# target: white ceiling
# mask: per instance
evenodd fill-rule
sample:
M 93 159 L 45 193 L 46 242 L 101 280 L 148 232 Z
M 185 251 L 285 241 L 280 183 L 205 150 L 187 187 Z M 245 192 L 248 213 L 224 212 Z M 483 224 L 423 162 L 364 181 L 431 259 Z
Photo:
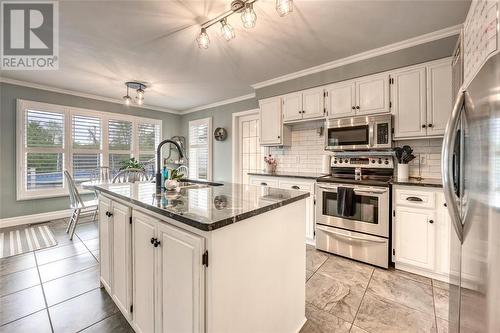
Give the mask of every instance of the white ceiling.
M 434 1 L 377 1 L 295 0 L 295 11 L 282 19 L 274 10 L 274 0 L 260 0 L 254 5 L 258 18 L 256 27 L 248 32 L 242 27 L 239 15 L 232 16 L 228 21 L 236 30 L 236 38 L 228 43 L 220 35 L 219 25 L 208 28 L 211 41 L 209 50 L 200 50 L 195 42 L 201 23 L 220 14 L 229 7 L 230 0 L 179 1 L 60 1 L 60 63 L 58 71 L 2 71 L 0 76 L 112 98 L 120 98 L 125 92 L 124 82 L 128 80 L 142 80 L 150 83 L 145 96 L 148 105 L 177 110 L 182 110 L 251 93 L 250 85 L 262 81 L 458 24 L 463 22 L 470 2 L 458 0 Z

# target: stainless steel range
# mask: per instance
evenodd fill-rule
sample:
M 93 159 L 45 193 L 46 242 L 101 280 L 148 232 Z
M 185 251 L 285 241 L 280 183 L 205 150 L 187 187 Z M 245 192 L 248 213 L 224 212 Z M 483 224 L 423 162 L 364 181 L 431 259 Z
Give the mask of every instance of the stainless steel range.
M 316 198 L 316 247 L 321 250 L 387 268 L 389 263 L 390 189 L 389 184 L 392 178 L 394 165 L 392 156 L 390 152 L 370 153 L 366 152 L 336 154 L 331 160 L 331 174 L 317 179 Z M 352 207 L 348 214 L 342 213 L 341 206 L 346 198 L 339 198 L 339 190 L 342 186 L 342 192 L 348 191 L 352 194 L 349 203 Z

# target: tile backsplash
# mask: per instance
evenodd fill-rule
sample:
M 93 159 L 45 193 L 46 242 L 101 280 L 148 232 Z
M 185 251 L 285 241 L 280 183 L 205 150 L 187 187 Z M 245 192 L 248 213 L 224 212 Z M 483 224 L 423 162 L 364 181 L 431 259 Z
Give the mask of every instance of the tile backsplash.
M 324 122 L 320 121 L 301 123 L 292 126 L 292 144 L 288 147 L 270 147 L 268 152 L 276 158 L 278 163 L 277 168 L 277 172 L 308 172 L 321 173 L 322 169 L 322 161 L 324 153 L 324 134 L 320 135 L 320 128 L 324 126 Z M 394 142 L 394 146 L 399 146 L 408 145 L 413 148 L 416 157 L 410 164 L 409 172 L 411 177 L 436 178 L 441 178 L 441 168 L 440 166 L 442 139 L 417 139 L 413 140 L 403 140 Z
M 443 140 L 439 138 L 440 139 L 426 139 L 406 140 L 396 141 L 393 145 L 401 147 L 404 145 L 409 145 L 414 150 L 413 154 L 417 157 L 409 164 L 409 173 L 410 177 L 416 177 L 420 176 L 424 178 L 441 178 L 441 149 Z
M 292 144 L 288 147 L 273 147 L 269 148 L 269 153 L 273 155 L 277 160 L 277 172 L 308 172 L 321 173 L 322 161 L 324 153 L 324 136 L 319 134 L 319 130 L 324 126 L 324 121 L 314 121 L 297 124 L 292 126 L 291 137 Z

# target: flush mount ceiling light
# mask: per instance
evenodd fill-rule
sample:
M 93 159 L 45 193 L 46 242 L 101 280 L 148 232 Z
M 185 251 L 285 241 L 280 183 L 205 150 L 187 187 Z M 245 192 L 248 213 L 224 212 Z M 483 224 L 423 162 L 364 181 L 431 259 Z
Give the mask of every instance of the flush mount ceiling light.
M 221 29 L 222 35 L 228 42 L 235 37 L 235 33 L 233 27 L 227 23 L 227 18 L 236 13 L 241 13 L 241 18 L 244 28 L 249 29 L 255 27 L 257 18 L 257 16 L 253 8 L 253 4 L 258 0 L 234 0 L 231 4 L 231 9 L 213 19 L 206 22 L 201 25 L 201 31 L 199 35 L 196 39 L 199 48 L 204 49 L 208 49 L 210 41 L 207 31 L 208 28 L 217 23 L 221 23 Z M 280 16 L 284 16 L 293 11 L 293 0 L 276 0 L 276 10 Z
M 145 90 L 147 87 L 145 83 L 143 83 L 135 81 L 128 81 L 130 82 L 125 82 L 125 84 L 127 88 L 127 94 L 122 98 L 123 100 L 125 105 L 130 105 L 133 100 L 130 96 L 129 93 L 129 89 L 131 89 L 136 90 L 136 94 L 135 101 L 136 104 L 141 105 L 144 103 L 144 96 Z

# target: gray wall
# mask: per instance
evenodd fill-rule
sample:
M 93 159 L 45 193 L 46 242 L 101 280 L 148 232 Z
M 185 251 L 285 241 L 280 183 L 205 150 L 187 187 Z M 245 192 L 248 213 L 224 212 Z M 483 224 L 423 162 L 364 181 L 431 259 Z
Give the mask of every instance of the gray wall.
M 117 103 L 112 103 L 42 90 L 4 83 L 0 83 L 0 200 L 0 218 L 12 217 L 68 209 L 68 197 L 40 199 L 23 201 L 16 201 L 16 98 L 35 101 L 116 113 L 148 117 L 162 120 L 162 133 L 164 138 L 179 134 L 180 116 L 164 112 L 134 107 L 127 107 Z
M 223 181 L 232 182 L 232 141 L 233 137 L 232 128 L 232 113 L 254 109 L 258 108 L 258 103 L 257 99 L 253 98 L 247 100 L 225 105 L 187 114 L 181 117 L 181 129 L 184 136 L 188 139 L 188 127 L 189 121 L 203 118 L 212 117 L 212 124 L 213 130 L 218 127 L 224 127 L 228 132 L 228 137 L 225 141 L 219 142 L 214 140 L 213 145 L 213 165 L 212 163 L 213 177 L 213 181 Z
M 221 181 L 232 181 L 232 113 L 258 108 L 258 99 L 275 96 L 353 78 L 434 60 L 451 56 L 458 36 L 453 36 L 447 38 L 420 45 L 336 68 L 258 89 L 256 91 L 257 98 L 247 100 L 218 107 L 207 109 L 181 116 L 181 126 L 183 135 L 187 137 L 188 121 L 213 116 L 213 128 L 222 127 L 226 128 L 229 134 L 227 140 L 223 142 L 214 141 L 213 158 L 213 179 Z

